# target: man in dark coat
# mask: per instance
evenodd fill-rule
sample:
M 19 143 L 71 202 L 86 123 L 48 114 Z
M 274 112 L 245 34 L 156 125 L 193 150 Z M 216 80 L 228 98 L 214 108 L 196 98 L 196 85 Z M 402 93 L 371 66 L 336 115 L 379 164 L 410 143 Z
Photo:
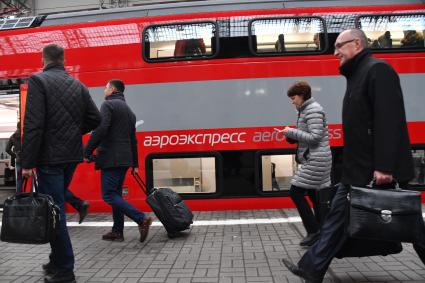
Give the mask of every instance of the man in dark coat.
M 6 147 L 6 152 L 11 155 L 12 159 L 11 165 L 15 167 L 16 175 L 16 191 L 21 193 L 22 189 L 22 172 L 20 156 L 21 148 L 21 132 L 20 121 L 17 124 L 17 129 L 11 137 L 10 137 Z M 89 203 L 86 201 L 82 200 L 76 196 L 67 188 L 65 194 L 65 201 L 67 202 L 78 211 L 79 215 L 79 223 L 81 224 L 87 215 L 88 211 Z
M 347 89 L 344 97 L 342 114 L 344 135 L 343 170 L 341 184 L 333 200 L 331 210 L 322 228 L 319 240 L 305 253 L 296 266 L 284 258 L 283 263 L 292 273 L 303 278 L 308 282 L 321 282 L 333 258 L 341 249 L 347 238 L 345 231 L 346 223 L 346 214 L 349 204 L 347 198 L 350 185 L 363 186 L 368 184 L 374 179 L 377 186 L 388 187 L 397 179 L 401 187 L 406 188 L 409 180 L 413 179 L 413 162 L 407 128 L 402 91 L 398 75 L 390 65 L 382 60 L 372 57 L 367 47 L 367 39 L 363 31 L 356 29 L 351 29 L 341 33 L 335 41 L 335 54 L 340 60 L 340 73 L 347 78 Z M 413 244 L 420 258 L 424 261 L 425 251 L 423 245 Z
M 112 80 L 107 83 L 104 93 L 105 95 L 105 100 L 100 109 L 102 121 L 98 128 L 93 132 L 89 140 L 84 153 L 86 161 L 92 160 L 93 151 L 97 148 L 97 155 L 95 159 L 96 169 L 101 169 L 101 178 L 102 196 L 105 202 L 112 206 L 113 216 L 113 223 L 112 231 L 104 235 L 101 239 L 109 241 L 123 241 L 124 215 L 126 215 L 138 224 L 140 235 L 140 243 L 146 240 L 152 220 L 152 217 L 147 217 L 122 198 L 122 187 L 128 167 L 132 167 L 133 171 L 137 173 L 138 163 L 138 157 L 136 133 L 135 127 L 136 117 L 125 101 L 124 94 L 125 87 L 123 82 L 119 80 Z
M 54 201 L 60 208 L 60 217 L 59 230 L 51 244 L 50 262 L 42 266 L 46 273 L 45 282 L 75 282 L 74 269 L 74 255 L 66 224 L 65 203 L 65 191 L 70 183 L 77 164 L 83 160 L 83 152 L 82 135 L 94 129 L 100 122 L 100 114 L 89 93 L 88 89 L 80 82 L 69 75 L 64 69 L 64 49 L 56 44 L 51 44 L 44 47 L 42 53 L 44 67 L 43 72 L 35 74 L 29 78 L 24 122 L 21 158 L 22 174 L 23 178 L 31 176 L 32 169 L 36 168 L 38 183 L 40 192 L 52 196 Z

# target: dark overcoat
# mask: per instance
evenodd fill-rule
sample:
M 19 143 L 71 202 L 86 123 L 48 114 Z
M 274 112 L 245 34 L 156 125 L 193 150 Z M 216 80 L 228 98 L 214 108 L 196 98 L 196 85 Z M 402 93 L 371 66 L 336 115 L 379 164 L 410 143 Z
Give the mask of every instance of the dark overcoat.
M 105 98 L 100 110 L 102 120 L 100 125 L 92 132 L 84 153 L 86 158 L 89 158 L 97 147 L 97 152 L 95 164 L 97 169 L 113 168 L 120 167 L 138 167 L 138 161 L 137 142 L 135 130 L 136 117 L 125 101 L 123 93 L 115 92 Z
M 412 155 L 406 120 L 403 96 L 399 76 L 389 64 L 382 60 L 372 57 L 369 50 L 365 49 L 340 67 L 341 74 L 347 78 L 347 87 L 343 102 L 343 109 L 342 114 L 344 138 L 344 149 L 342 183 L 352 185 L 362 186 L 372 181 L 374 170 L 391 173 L 398 182 L 407 182 L 414 176 Z

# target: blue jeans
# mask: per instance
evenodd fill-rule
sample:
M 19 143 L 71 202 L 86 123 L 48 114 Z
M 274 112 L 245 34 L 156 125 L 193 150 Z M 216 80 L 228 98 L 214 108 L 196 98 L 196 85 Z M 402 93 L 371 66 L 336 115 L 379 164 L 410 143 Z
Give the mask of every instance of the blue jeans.
M 112 228 L 112 232 L 123 233 L 124 225 L 124 215 L 130 218 L 138 224 L 142 222 L 145 217 L 144 213 L 139 211 L 129 203 L 122 198 L 122 187 L 128 167 L 118 167 L 114 168 L 101 169 L 101 178 L 102 196 L 105 202 L 112 206 L 113 218 L 114 223 Z
M 79 210 L 82 204 L 82 200 L 77 197 L 67 188 L 66 187 L 65 194 L 65 202 L 69 203 L 71 206 L 78 210 Z
M 72 179 L 77 164 L 73 163 L 66 164 L 62 164 L 47 166 L 41 166 L 37 167 L 37 173 L 39 188 L 38 187 L 39 192 L 46 194 L 51 195 L 54 201 L 60 208 L 60 223 L 56 238 L 50 242 L 51 248 L 50 260 L 59 271 L 64 272 L 69 272 L 74 270 L 74 257 L 73 250 L 66 224 L 65 201 L 65 193 Z

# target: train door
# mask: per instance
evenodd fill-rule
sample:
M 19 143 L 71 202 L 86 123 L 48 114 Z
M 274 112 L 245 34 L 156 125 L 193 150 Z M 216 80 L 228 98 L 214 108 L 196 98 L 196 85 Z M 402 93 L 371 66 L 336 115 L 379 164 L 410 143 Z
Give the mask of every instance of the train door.
M 20 96 L 22 90 L 26 91 L 26 86 L 21 79 L 10 79 L 6 80 L 0 80 L 0 158 L 0 204 L 2 204 L 6 198 L 15 193 L 16 189 L 16 159 L 14 154 L 9 154 L 15 150 L 12 142 L 9 142 L 10 138 L 16 131 L 20 113 Z

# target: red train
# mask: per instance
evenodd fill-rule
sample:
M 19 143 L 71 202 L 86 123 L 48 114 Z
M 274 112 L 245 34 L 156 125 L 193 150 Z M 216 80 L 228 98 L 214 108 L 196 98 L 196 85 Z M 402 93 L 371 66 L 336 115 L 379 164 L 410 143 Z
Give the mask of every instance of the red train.
M 370 6 L 361 6 L 352 1 L 325 1 L 325 6 L 318 7 L 318 1 L 205 1 L 145 6 L 125 9 L 55 15 L 15 20 L 14 27 L 6 20 L 0 21 L 0 86 L 15 87 L 25 93 L 25 81 L 32 73 L 41 70 L 41 48 L 48 43 L 58 43 L 66 49 L 66 69 L 88 86 L 95 101 L 99 106 L 103 99 L 102 91 L 107 81 L 114 78 L 122 79 L 126 84 L 126 100 L 137 115 L 137 126 L 139 146 L 139 160 L 148 185 L 154 187 L 169 187 L 182 194 L 191 208 L 197 210 L 280 208 L 293 206 L 288 196 L 289 182 L 296 167 L 294 146 L 289 144 L 273 128 L 296 124 L 296 112 L 286 96 L 287 87 L 296 80 L 307 80 L 312 86 L 314 95 L 327 112 L 333 156 L 332 180 L 337 183 L 340 174 L 342 138 L 341 109 L 346 80 L 338 73 L 338 60 L 333 55 L 336 36 L 344 29 L 358 27 L 364 30 L 370 40 L 370 46 L 375 56 L 385 59 L 399 72 L 405 97 L 409 131 L 413 147 L 416 175 L 412 183 L 414 189 L 423 190 L 425 186 L 425 97 L 423 93 L 425 86 L 425 3 L 417 1 L 369 1 Z M 70 189 L 79 196 L 90 201 L 94 211 L 105 211 L 110 208 L 101 200 L 99 175 L 92 164 L 81 164 L 78 168 Z M 125 183 L 125 197 L 138 207 L 148 209 L 144 201 L 145 197 L 129 174 Z

